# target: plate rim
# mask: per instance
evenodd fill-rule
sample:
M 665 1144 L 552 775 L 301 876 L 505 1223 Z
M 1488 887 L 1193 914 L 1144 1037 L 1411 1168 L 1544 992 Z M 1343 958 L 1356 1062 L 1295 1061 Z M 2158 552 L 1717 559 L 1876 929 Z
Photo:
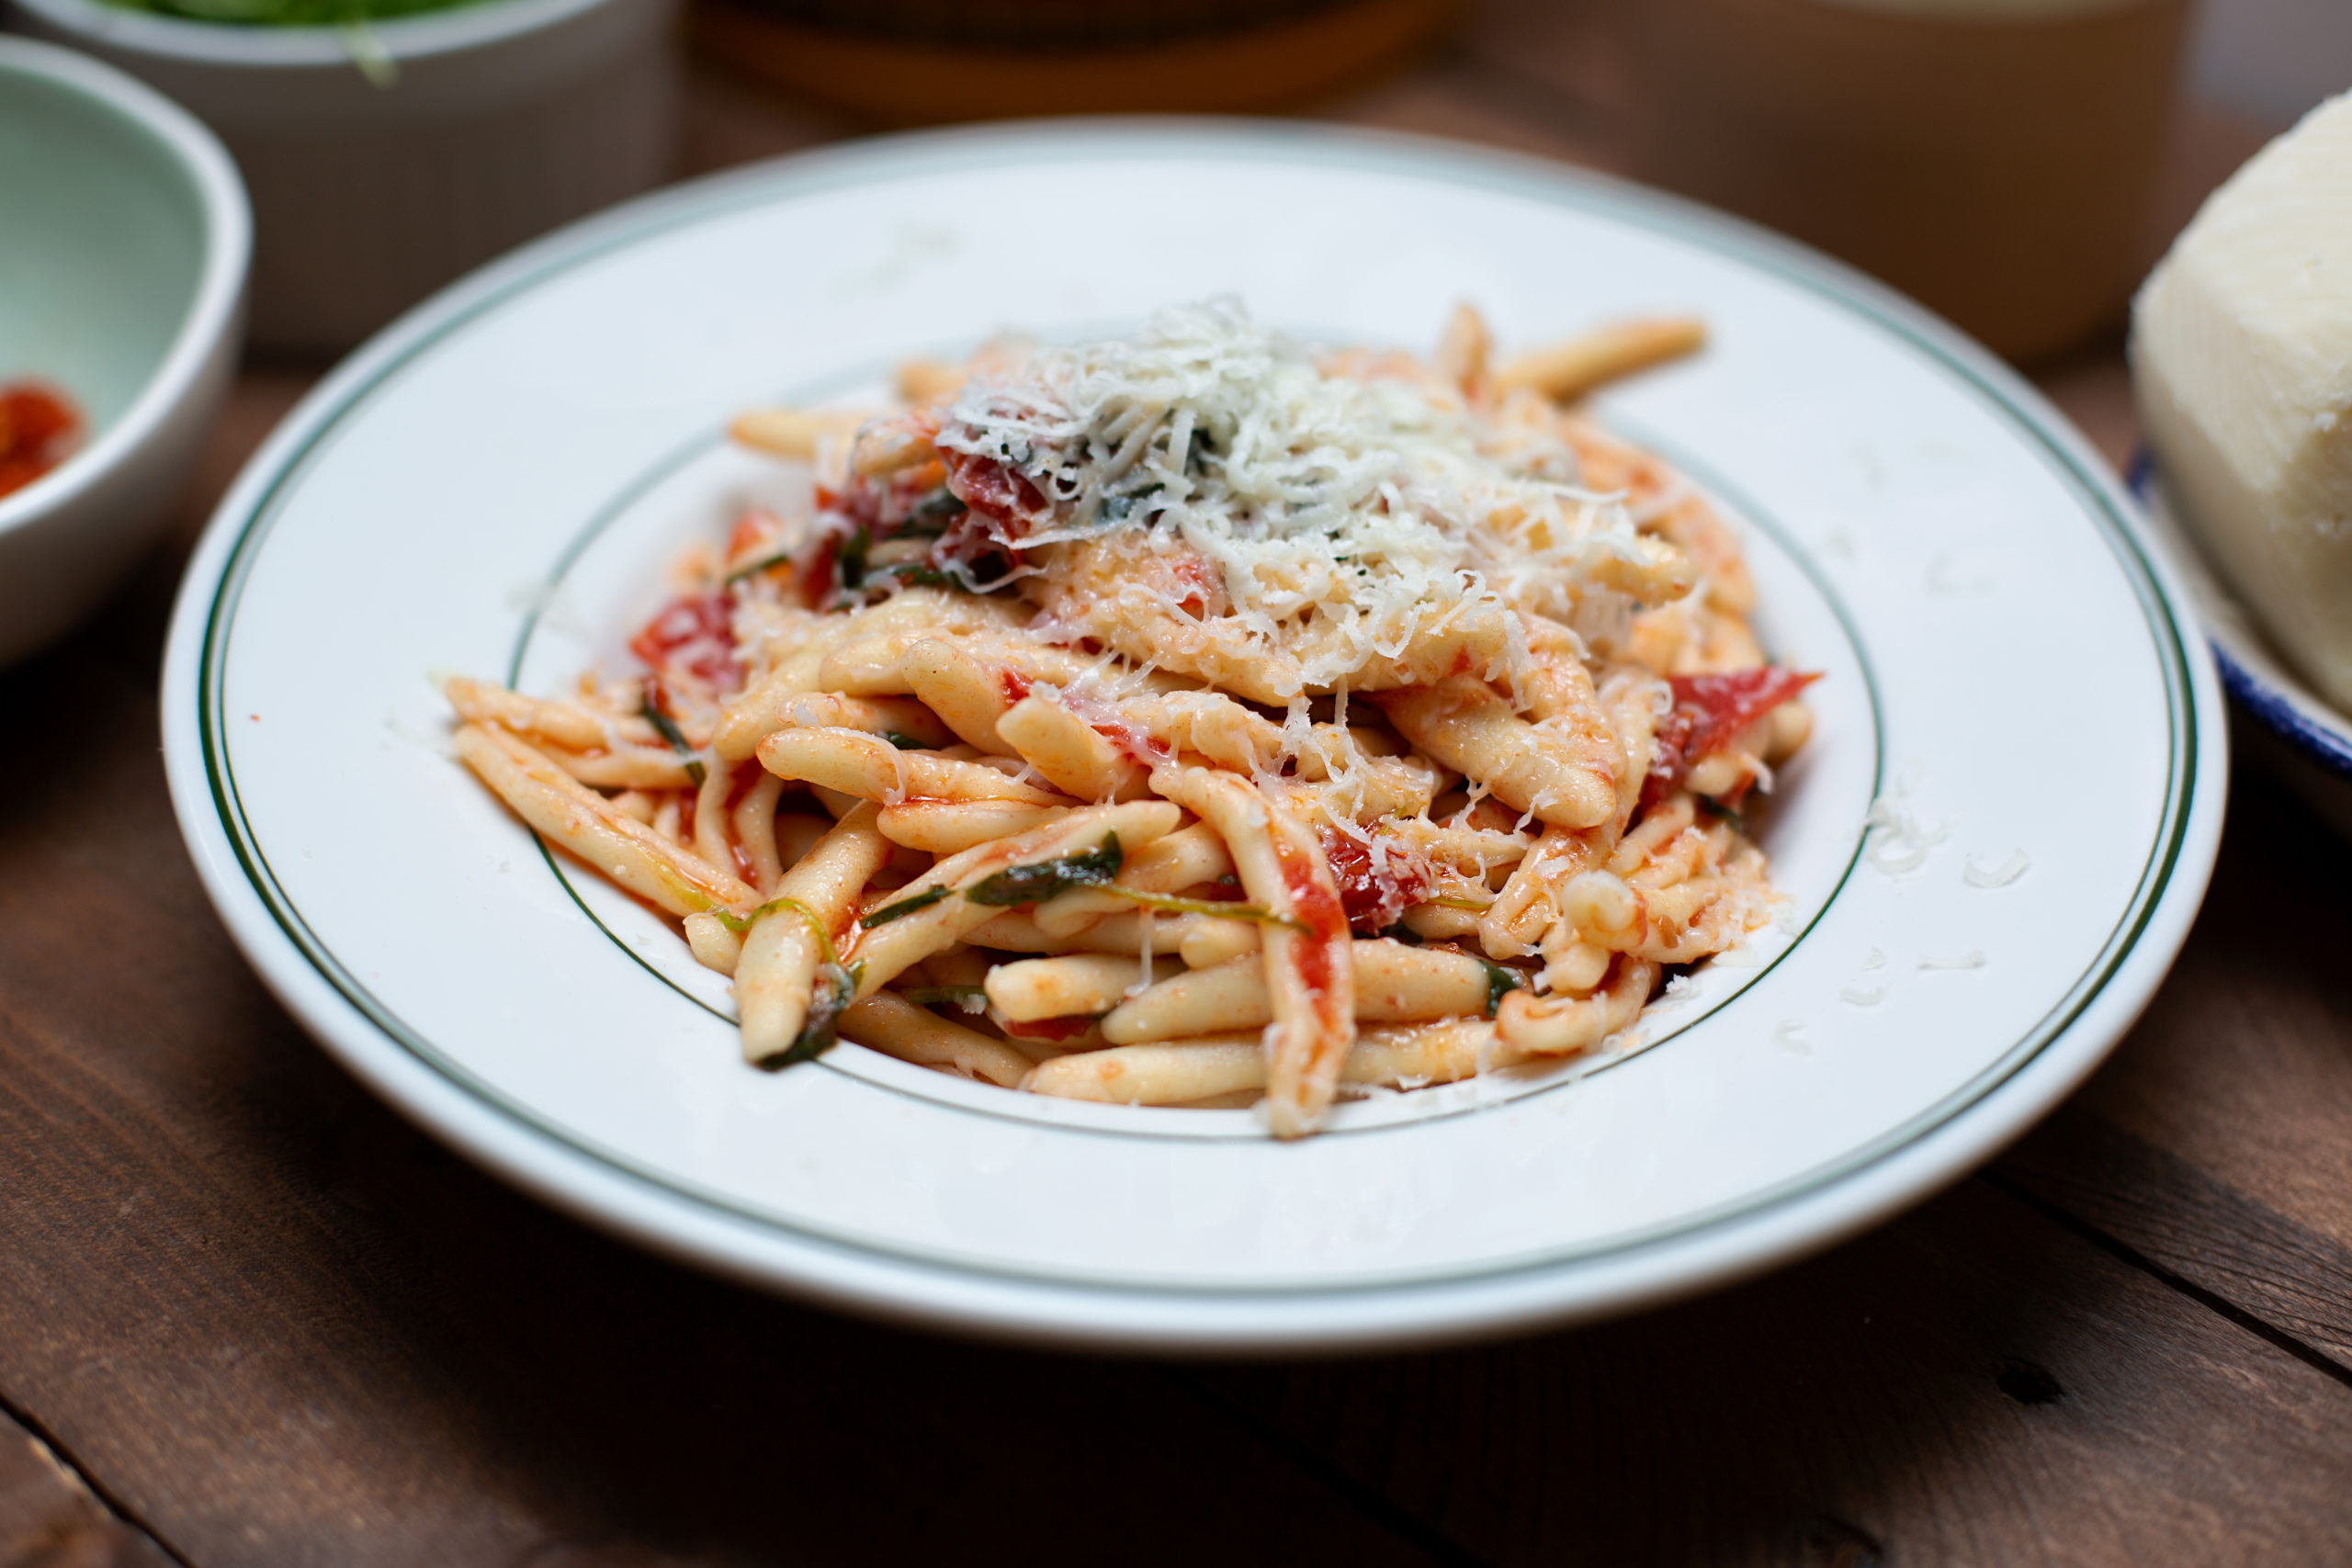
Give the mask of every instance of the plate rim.
M 2185 936 L 2213 864 L 2226 761 L 2213 665 L 2204 638 L 2188 634 L 2180 587 L 2104 465 L 2039 393 L 1923 310 L 1800 245 L 1690 203 L 1548 161 L 1433 138 L 1325 126 L 1171 119 L 1026 123 L 891 137 L 804 153 L 680 186 L 571 226 L 454 285 L 387 329 L 311 392 L 247 464 L 206 527 L 174 611 L 164 687 L 166 763 L 175 808 L 213 904 L 266 983 L 345 1066 L 464 1154 L 564 1208 L 671 1253 L 769 1286 L 936 1326 L 1069 1343 L 1170 1348 L 1306 1348 L 1415 1342 L 1611 1311 L 1709 1286 L 1831 1243 L 1955 1179 L 2032 1122 L 2099 1062 L 2147 1000 Z M 1928 1123 L 1792 1192 L 1752 1201 L 1610 1254 L 1478 1269 L 1431 1280 L 1317 1287 L 1183 1288 L 1023 1276 L 980 1280 L 964 1265 L 885 1253 L 881 1279 L 837 1255 L 876 1250 L 734 1213 L 729 1222 L 670 1211 L 708 1202 L 548 1132 L 413 1055 L 319 969 L 254 880 L 213 775 L 212 739 L 201 712 L 214 656 L 215 606 L 241 579 L 246 544 L 272 495 L 301 475 L 345 413 L 438 338 L 555 272 L 658 232 L 747 205 L 1009 144 L 1043 155 L 1190 155 L 1256 146 L 1408 173 L 1441 168 L 1535 198 L 1634 221 L 1755 265 L 1868 319 L 1985 397 L 2075 492 L 2140 599 L 2165 668 L 2175 777 L 2142 881 L 2099 955 L 2027 1037 L 2043 1036 L 2022 1059 Z M 1236 1308 L 1216 1322 L 1185 1322 L 1161 1311 L 1104 1311 L 1105 1303 L 1204 1303 Z M 1030 1297 L 974 1316 L 974 1296 Z
M 2180 510 L 2153 449 L 2143 444 L 2134 450 L 2124 479 L 2127 491 L 2165 534 L 2168 547 L 2193 555 L 2200 573 L 2190 586 L 2200 603 L 2206 594 L 2240 618 L 2235 622 L 2220 614 L 2199 615 L 2199 626 L 2212 653 L 2223 687 L 2258 723 L 2330 776 L 2352 783 L 2352 719 L 2309 688 L 2267 641 L 2251 609 L 2221 575 Z M 2260 672 L 2249 650 L 2278 672 L 2278 679 Z

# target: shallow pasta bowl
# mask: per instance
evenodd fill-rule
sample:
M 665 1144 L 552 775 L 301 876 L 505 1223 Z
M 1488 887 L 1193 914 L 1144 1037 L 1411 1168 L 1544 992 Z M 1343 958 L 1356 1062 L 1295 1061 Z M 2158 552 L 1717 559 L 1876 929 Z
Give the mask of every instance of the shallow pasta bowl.
M 800 158 L 681 189 L 559 235 L 458 287 L 359 354 L 288 421 L 226 499 L 194 563 L 173 628 L 164 699 L 174 798 L 209 891 L 268 984 L 351 1070 L 462 1149 L 552 1201 L 667 1251 L 803 1296 L 967 1332 L 1153 1349 L 1323 1348 L 1432 1340 L 1600 1314 L 1727 1280 L 1813 1250 L 1917 1201 L 2011 1139 L 2088 1074 L 2144 1004 L 2185 935 L 2216 850 L 2225 771 L 2214 672 L 2127 500 L 2074 432 L 2011 374 L 1926 314 L 1810 253 L 1686 205 L 1540 163 L 1422 141 L 1308 129 L 1121 122 L 914 136 Z M 662 564 L 779 482 L 723 436 L 736 411 L 867 394 L 904 358 L 952 356 L 1008 325 L 1062 338 L 1130 327 L 1159 304 L 1224 292 L 1295 334 L 1332 343 L 1425 344 L 1459 298 L 1476 300 L 1510 344 L 1541 344 L 1611 317 L 1691 310 L 1712 323 L 1707 352 L 1604 397 L 1598 417 L 1676 463 L 1738 521 L 1758 591 L 1758 633 L 1783 661 L 1817 671 L 1815 733 L 1758 820 L 1784 900 L 1773 923 L 1680 984 L 1633 1034 L 1589 1061 L 1344 1105 L 1317 1137 L 1276 1145 L 1250 1113 L 1061 1103 L 954 1079 L 852 1046 L 773 1077 L 742 1066 L 726 990 L 659 918 L 534 841 L 454 761 L 429 670 L 466 670 L 544 694 L 604 663 L 663 595 Z M 971 197 L 991 181 L 1024 190 L 1137 192 L 1216 222 L 1172 224 L 1117 264 Z

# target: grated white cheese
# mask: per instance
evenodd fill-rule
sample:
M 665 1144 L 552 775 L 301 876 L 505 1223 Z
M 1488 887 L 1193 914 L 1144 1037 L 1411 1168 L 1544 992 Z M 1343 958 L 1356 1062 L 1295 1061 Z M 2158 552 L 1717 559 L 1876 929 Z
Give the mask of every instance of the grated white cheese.
M 1904 877 L 1918 872 L 1933 848 L 1948 838 L 1953 825 L 1950 820 L 1931 828 L 1918 821 L 1902 802 L 1906 791 L 1899 785 L 1895 796 L 1883 796 L 1873 802 L 1865 818 L 1865 831 L 1875 836 L 1864 856 L 1874 868 L 1892 877 Z
M 1975 856 L 1970 855 L 1963 863 L 1962 878 L 1969 886 L 1983 888 L 1999 888 L 2012 884 L 2029 869 L 2030 862 L 2024 851 L 2015 850 L 2000 865 L 1987 868 L 1980 866 Z
M 1010 372 L 967 385 L 935 438 L 941 450 L 1003 465 L 1046 498 L 1051 513 L 1028 531 L 998 529 L 998 543 L 1035 551 L 1081 541 L 1142 547 L 1162 558 L 1191 553 L 1214 566 L 1230 606 L 1216 615 L 1164 585 L 1136 584 L 1141 594 L 1178 621 L 1230 618 L 1236 635 L 1295 659 L 1301 690 L 1326 691 L 1377 660 L 1395 660 L 1432 637 L 1469 638 L 1513 679 L 1527 658 L 1519 613 L 1591 623 L 1597 599 L 1627 598 L 1610 585 L 1659 571 L 1668 548 L 1640 536 L 1619 501 L 1576 487 L 1574 457 L 1558 436 L 1483 421 L 1450 385 L 1379 363 L 1320 362 L 1302 346 L 1251 321 L 1237 302 L 1220 300 L 1161 311 L 1136 337 L 1039 351 Z

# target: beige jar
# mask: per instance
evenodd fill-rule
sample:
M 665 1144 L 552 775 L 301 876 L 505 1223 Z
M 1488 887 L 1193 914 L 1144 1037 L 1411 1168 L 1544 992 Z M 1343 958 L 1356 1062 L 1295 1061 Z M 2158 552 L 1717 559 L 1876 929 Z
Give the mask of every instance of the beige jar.
M 2179 62 L 2188 0 L 1639 0 L 1621 12 L 1635 80 L 1626 120 L 1628 163 L 1638 176 L 1747 215 L 1838 254 L 1926 302 L 2007 356 L 2028 360 L 2064 347 L 2120 319 L 2132 288 L 2161 247 L 2150 230 L 2151 208 Z

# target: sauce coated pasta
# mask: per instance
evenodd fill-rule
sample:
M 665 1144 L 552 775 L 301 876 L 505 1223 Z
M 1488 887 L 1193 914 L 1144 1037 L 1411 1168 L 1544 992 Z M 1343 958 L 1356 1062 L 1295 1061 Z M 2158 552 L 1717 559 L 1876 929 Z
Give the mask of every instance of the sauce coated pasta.
M 645 671 L 549 699 L 451 679 L 459 755 L 531 827 L 682 925 L 696 959 L 733 976 L 746 1059 L 770 1068 L 809 1059 L 840 1039 L 1010 1089 L 1130 1104 L 1261 1105 L 1277 1135 L 1311 1133 L 1340 1093 L 1453 1081 L 1494 1067 L 1590 1052 L 1635 1021 L 1669 970 L 1730 948 L 1767 918 L 1773 895 L 1741 809 L 1809 732 L 1804 675 L 1768 662 L 1747 624 L 1754 593 L 1731 530 L 1658 460 L 1606 434 L 1571 407 L 1593 385 L 1699 345 L 1695 322 L 1638 321 L 1498 366 L 1476 312 L 1458 310 L 1433 357 L 1303 348 L 1221 301 L 1163 311 L 1133 338 L 1058 348 L 1001 341 L 965 364 L 903 367 L 898 407 L 875 416 L 784 409 L 744 415 L 735 439 L 816 474 L 807 515 L 747 514 L 629 645 Z

